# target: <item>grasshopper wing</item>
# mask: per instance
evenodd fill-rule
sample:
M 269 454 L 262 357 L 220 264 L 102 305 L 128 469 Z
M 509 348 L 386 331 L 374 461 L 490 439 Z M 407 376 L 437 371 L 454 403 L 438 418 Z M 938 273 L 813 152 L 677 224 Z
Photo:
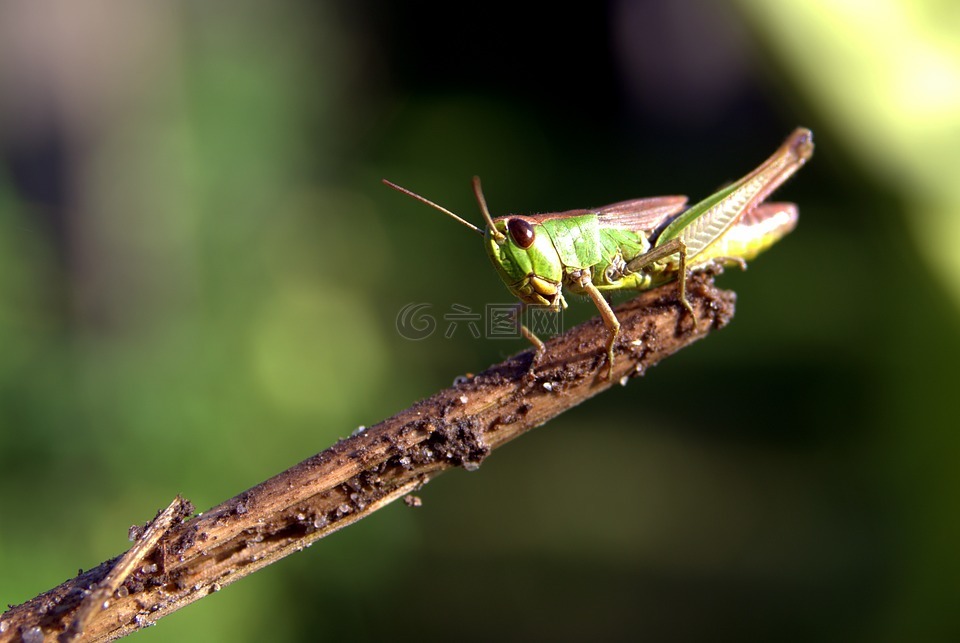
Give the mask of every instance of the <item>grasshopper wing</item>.
M 597 208 L 581 209 L 547 213 L 522 215 L 527 219 L 539 223 L 557 219 L 563 219 L 596 214 L 602 227 L 649 232 L 661 227 L 673 216 L 684 210 L 688 198 L 684 196 L 661 196 L 623 201 Z M 505 219 L 516 215 L 509 215 L 498 219 Z
M 623 201 L 605 206 L 595 211 L 602 226 L 607 227 L 640 231 L 652 231 L 662 226 L 672 217 L 684 210 L 688 198 L 684 196 L 660 196 Z

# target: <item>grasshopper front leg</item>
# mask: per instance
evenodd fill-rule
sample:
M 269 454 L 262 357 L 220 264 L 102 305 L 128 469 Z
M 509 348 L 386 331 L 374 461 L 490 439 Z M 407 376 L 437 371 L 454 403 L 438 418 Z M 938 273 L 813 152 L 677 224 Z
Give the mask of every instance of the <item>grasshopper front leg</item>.
M 519 302 L 513 307 L 514 323 L 518 325 L 522 336 L 534 346 L 535 351 L 531 361 L 530 372 L 534 371 L 545 351 L 545 346 L 541 339 L 525 325 L 521 321 L 523 311 L 527 308 L 526 302 Z

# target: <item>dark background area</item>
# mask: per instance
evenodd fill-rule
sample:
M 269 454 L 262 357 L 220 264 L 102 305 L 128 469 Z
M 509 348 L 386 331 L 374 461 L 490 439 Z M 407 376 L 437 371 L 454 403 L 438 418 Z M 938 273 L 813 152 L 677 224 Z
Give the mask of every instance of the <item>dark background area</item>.
M 510 302 L 473 233 L 379 183 L 386 177 L 479 222 L 469 181 L 480 174 L 493 214 L 562 210 L 660 194 L 686 194 L 696 201 L 757 166 L 799 124 L 815 131 L 816 155 L 776 196 L 801 205 L 798 229 L 743 272 L 729 271 L 718 283 L 739 293 L 732 325 L 631 382 L 583 405 L 493 455 L 476 473 L 450 472 L 422 490 L 423 507 L 388 509 L 135 635 L 142 640 L 797 640 L 956 640 L 960 629 L 954 606 L 960 572 L 956 411 L 960 270 L 949 248 L 960 236 L 952 174 L 958 160 L 959 63 L 942 44 L 956 18 L 937 3 L 890 4 L 864 15 L 812 3 L 598 2 L 563 10 L 557 5 L 284 1 L 267 4 L 107 3 L 50 10 L 27 2 L 0 7 L 0 600 L 17 604 L 126 549 L 126 526 L 146 520 L 179 493 L 208 508 L 470 373 L 527 347 L 521 342 L 442 333 L 451 307 Z M 409 303 L 428 303 L 440 330 L 420 342 L 403 338 L 396 327 L 398 313 Z M 589 302 L 572 298 L 563 327 L 596 314 Z

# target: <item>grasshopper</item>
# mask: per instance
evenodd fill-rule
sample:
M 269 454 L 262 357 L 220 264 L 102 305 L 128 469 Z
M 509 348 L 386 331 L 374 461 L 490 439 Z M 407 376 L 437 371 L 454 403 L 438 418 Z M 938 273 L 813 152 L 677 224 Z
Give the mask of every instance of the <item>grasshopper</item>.
M 529 215 L 513 215 L 491 218 L 478 177 L 473 177 L 473 189 L 486 225 L 485 231 L 436 203 L 384 179 L 384 184 L 443 212 L 484 237 L 485 250 L 508 290 L 520 300 L 515 311 L 518 321 L 525 306 L 542 306 L 556 312 L 567 307 L 561 288 L 589 297 L 598 309 L 609 334 L 607 346 L 608 376 L 612 376 L 614 350 L 620 331 L 620 323 L 604 295 L 623 290 L 646 290 L 677 279 L 680 304 L 692 315 L 695 326 L 698 320 L 686 295 L 687 273 L 727 265 L 746 267 L 746 263 L 795 228 L 798 217 L 796 204 L 762 202 L 810 158 L 814 148 L 812 131 L 798 127 L 775 153 L 749 174 L 688 208 L 686 196 L 663 196 L 624 201 L 598 208 Z M 520 324 L 522 335 L 536 347 L 534 365 L 544 351 L 544 343 L 524 325 Z

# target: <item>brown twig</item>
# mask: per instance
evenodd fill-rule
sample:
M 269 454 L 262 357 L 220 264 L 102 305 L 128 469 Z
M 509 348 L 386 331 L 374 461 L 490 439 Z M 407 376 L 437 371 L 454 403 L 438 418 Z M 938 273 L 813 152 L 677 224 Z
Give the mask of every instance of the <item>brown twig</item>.
M 161 535 L 157 546 L 137 544 L 138 555 L 151 562 L 126 564 L 126 558 L 110 560 L 11 610 L 0 616 L 0 641 L 43 640 L 109 641 L 124 636 L 331 533 L 412 492 L 446 469 L 457 467 L 475 469 L 492 450 L 617 383 L 624 383 L 670 354 L 727 324 L 733 315 L 735 295 L 715 289 L 708 274 L 688 280 L 688 294 L 700 323 L 696 324 L 677 302 L 675 284 L 649 291 L 615 309 L 622 326 L 612 378 L 608 379 L 605 355 L 606 331 L 599 319 L 593 319 L 549 341 L 534 373 L 530 371 L 531 352 L 521 353 L 424 400 L 373 427 L 340 441 L 326 450 L 190 520 L 153 530 Z
M 128 592 L 120 589 L 124 582 L 135 573 L 135 569 L 155 547 L 176 521 L 181 522 L 193 512 L 193 506 L 178 495 L 166 509 L 160 512 L 145 531 L 136 538 L 136 544 L 122 556 L 103 581 L 83 599 L 68 630 L 58 638 L 67 643 L 78 640 L 99 611 L 108 609 L 114 595 L 122 596 Z

